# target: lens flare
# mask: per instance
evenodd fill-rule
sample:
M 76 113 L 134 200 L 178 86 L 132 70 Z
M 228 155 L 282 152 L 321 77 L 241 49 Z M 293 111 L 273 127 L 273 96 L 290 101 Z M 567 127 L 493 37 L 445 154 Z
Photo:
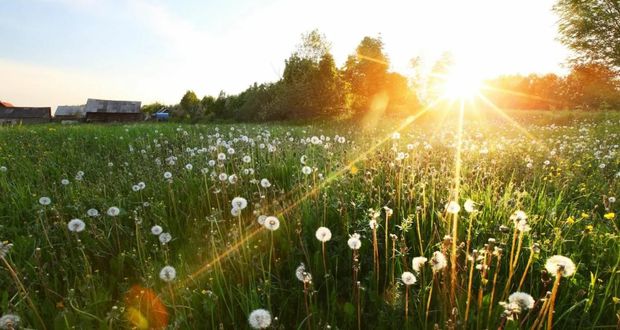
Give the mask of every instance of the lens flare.
M 136 285 L 134 285 L 125 295 L 126 310 L 125 314 L 125 318 L 135 329 L 162 329 L 167 328 L 169 316 L 166 307 L 153 290 Z

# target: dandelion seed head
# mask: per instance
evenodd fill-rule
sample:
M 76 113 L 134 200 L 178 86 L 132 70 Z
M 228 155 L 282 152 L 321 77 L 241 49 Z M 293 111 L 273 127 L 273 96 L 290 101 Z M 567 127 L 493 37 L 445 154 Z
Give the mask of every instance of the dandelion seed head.
M 460 205 L 455 201 L 451 201 L 446 204 L 446 212 L 450 214 L 457 214 L 460 210 Z
M 464 204 L 464 208 L 466 212 L 471 213 L 475 212 L 476 211 L 475 206 L 475 202 L 472 200 L 471 199 L 467 199 Z
M 161 270 L 159 274 L 160 279 L 161 279 L 166 282 L 172 282 L 176 277 L 176 270 L 174 267 L 170 266 L 166 266 L 161 269 Z
M 164 232 L 159 235 L 159 240 L 162 244 L 166 244 L 170 242 L 172 238 L 172 237 L 170 233 Z
M 414 257 L 412 261 L 412 269 L 417 273 L 419 273 L 420 272 L 423 265 L 427 262 L 427 258 L 423 257 L 424 256 L 420 256 L 418 257 Z
M 306 270 L 304 263 L 301 263 L 296 269 L 295 274 L 298 280 L 305 283 L 310 283 L 312 280 L 312 275 L 308 272 Z
M 433 271 L 433 272 L 437 272 L 443 269 L 447 266 L 447 261 L 446 257 L 443 253 L 439 251 L 435 251 L 432 258 L 431 259 L 431 263 Z
M 323 243 L 328 241 L 331 240 L 332 236 L 332 234 L 329 228 L 325 227 L 319 227 L 316 232 L 315 235 L 317 239 Z
M 75 218 L 75 219 L 70 220 L 67 225 L 68 229 L 73 232 L 80 232 L 84 230 L 85 228 L 85 222 L 80 219 Z
M 120 209 L 114 205 L 107 210 L 107 215 L 112 216 L 110 217 L 115 217 L 119 215 L 120 213 Z
M 517 304 L 520 308 L 521 310 L 532 309 L 534 306 L 535 301 L 533 297 L 527 293 L 521 292 L 515 292 L 510 295 L 508 299 L 509 303 L 513 303 Z
M 93 208 L 92 208 L 88 210 L 87 211 L 87 215 L 90 217 L 98 217 L 100 215 L 98 210 Z
M 564 256 L 559 255 L 555 255 L 549 258 L 548 258 L 545 264 L 545 269 L 552 275 L 556 277 L 558 273 L 562 276 L 565 277 L 573 275 L 575 273 L 576 267 L 572 260 Z
M 351 235 L 347 242 L 348 246 L 353 250 L 357 250 L 360 248 L 362 244 L 360 239 L 360 235 L 356 233 L 355 233 Z
M 414 274 L 410 272 L 403 272 L 401 276 L 401 278 L 402 282 L 406 285 L 411 285 L 415 284 L 417 280 Z
M 1 317 L 0 318 L 0 329 L 17 329 L 19 328 L 19 324 L 21 321 L 20 317 L 14 314 L 6 314 Z
M 249 314 L 248 321 L 251 327 L 255 329 L 264 329 L 270 326 L 272 321 L 271 313 L 264 309 L 257 309 L 253 311 Z
M 266 216 L 264 223 L 264 227 L 271 231 L 274 231 L 278 229 L 280 225 L 280 222 L 278 218 L 274 216 L 268 216 L 267 218 Z
M 163 228 L 162 227 L 158 225 L 155 225 L 151 227 L 151 232 L 152 234 L 157 236 L 161 234 L 163 232 Z

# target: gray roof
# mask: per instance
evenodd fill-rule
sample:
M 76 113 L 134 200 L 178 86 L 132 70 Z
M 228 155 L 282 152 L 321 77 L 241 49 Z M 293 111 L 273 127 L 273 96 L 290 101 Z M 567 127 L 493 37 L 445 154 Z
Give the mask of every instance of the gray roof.
M 84 115 L 85 113 L 85 105 L 78 105 L 76 106 L 58 106 L 54 114 L 56 116 L 74 116 L 79 117 Z
M 0 108 L 0 118 L 51 118 L 51 107 L 10 107 L 8 108 Z
M 92 99 L 88 99 L 85 108 L 85 112 L 98 112 L 121 113 L 139 113 L 141 106 L 141 101 L 126 101 L 110 100 Z

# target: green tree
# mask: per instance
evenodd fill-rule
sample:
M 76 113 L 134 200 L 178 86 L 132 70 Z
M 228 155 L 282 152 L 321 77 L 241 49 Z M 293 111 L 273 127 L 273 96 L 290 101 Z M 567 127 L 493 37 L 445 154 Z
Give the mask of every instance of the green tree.
M 346 62 L 344 72 L 344 78 L 350 85 L 353 101 L 352 107 L 357 113 L 367 111 L 374 97 L 384 91 L 389 61 L 383 50 L 383 42 L 380 37 L 374 38 L 366 36 L 357 47 L 355 55 L 350 55 Z
M 578 53 L 577 62 L 592 62 L 605 64 L 620 69 L 620 1 L 616 0 L 559 0 L 554 7 L 555 12 L 559 15 L 559 21 L 560 41 Z
M 156 103 L 152 103 L 144 105 L 141 108 L 141 112 L 150 115 L 168 107 L 158 102 L 154 102 Z
M 187 119 L 191 120 L 192 122 L 196 122 L 205 117 L 206 111 L 205 107 L 193 91 L 187 91 L 182 98 L 179 104 L 180 111 L 182 116 Z

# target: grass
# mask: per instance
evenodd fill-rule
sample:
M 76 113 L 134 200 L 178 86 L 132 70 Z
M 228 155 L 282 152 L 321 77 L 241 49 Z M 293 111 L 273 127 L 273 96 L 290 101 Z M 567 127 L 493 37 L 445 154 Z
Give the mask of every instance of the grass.
M 221 124 L 197 125 L 159 124 L 53 126 L 49 125 L 0 128 L 0 239 L 12 243 L 0 267 L 0 312 L 20 316 L 22 327 L 102 329 L 132 328 L 249 328 L 248 315 L 260 307 L 272 313 L 271 328 L 294 329 L 341 329 L 464 328 L 468 329 L 549 327 L 550 320 L 555 328 L 614 328 L 618 326 L 620 283 L 618 276 L 620 251 L 617 210 L 620 184 L 620 115 L 616 113 L 541 112 L 510 113 L 520 127 L 498 117 L 466 114 L 462 132 L 454 114 L 423 116 L 409 125 L 389 120 L 374 128 L 363 129 L 350 123 L 309 126 Z M 570 277 L 547 273 L 544 262 L 553 255 L 567 256 L 577 265 Z M 507 297 L 516 290 L 528 293 L 536 300 L 533 308 L 506 312 Z M 260 215 L 276 216 L 281 226 L 272 232 L 257 222 Z M 233 197 L 244 197 L 249 204 L 237 217 L 230 212 Z M 514 213 L 520 210 L 526 214 L 529 231 L 517 231 Z M 150 230 L 156 224 L 173 239 L 164 245 Z M 321 225 L 330 229 L 333 238 L 323 243 L 314 236 Z M 169 264 L 177 274 L 169 283 L 160 278 L 161 269 Z M 85 222 L 84 231 L 69 231 L 68 222 L 76 217 Z M 419 272 L 412 271 L 412 259 L 421 255 L 429 259 Z M 361 248 L 353 251 L 347 243 L 353 233 L 360 233 Z M 406 271 L 415 273 L 416 283 L 405 287 L 400 276 Z M 452 200 L 460 205 L 459 213 L 448 213 L 445 206 Z M 233 183 L 219 180 L 220 173 L 237 175 Z M 477 210 L 467 213 L 463 203 L 471 198 Z M 446 258 L 446 268 L 438 266 L 437 252 Z M 108 208 L 119 207 L 119 216 L 107 215 Z M 309 175 L 302 173 L 304 155 L 305 165 L 314 169 Z M 40 205 L 40 197 L 50 197 L 51 205 Z M 86 215 L 91 207 L 99 211 L 97 218 Z M 296 272 L 301 263 L 305 264 L 300 281 Z M 267 188 L 260 184 L 263 177 L 272 184 Z M 143 181 L 145 189 L 131 189 Z M 376 220 L 374 231 L 368 221 Z M 398 126 L 399 138 L 392 136 Z

